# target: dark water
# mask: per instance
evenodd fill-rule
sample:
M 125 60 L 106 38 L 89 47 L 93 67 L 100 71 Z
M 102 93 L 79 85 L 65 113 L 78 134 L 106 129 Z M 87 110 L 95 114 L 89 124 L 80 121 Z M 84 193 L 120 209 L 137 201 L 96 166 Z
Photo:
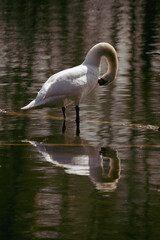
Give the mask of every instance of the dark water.
M 0 2 L 0 109 L 6 110 L 0 113 L 0 239 L 5 240 L 21 239 L 25 240 L 52 239 L 86 239 L 109 240 L 156 239 L 160 232 L 160 132 L 157 130 L 160 124 L 160 1 L 129 1 L 81 0 L 65 1 L 61 0 L 53 1 L 15 1 L 5 0 Z M 80 136 L 76 136 L 75 117 L 74 105 L 67 108 L 67 131 L 62 135 L 62 116 L 61 109 L 48 109 L 24 113 L 19 109 L 34 98 L 37 92 L 48 77 L 58 71 L 81 63 L 89 49 L 95 44 L 102 41 L 109 42 L 116 48 L 119 60 L 119 70 L 117 79 L 113 84 L 107 87 L 98 87 L 81 105 L 81 114 Z M 106 69 L 106 63 L 102 61 L 102 74 Z

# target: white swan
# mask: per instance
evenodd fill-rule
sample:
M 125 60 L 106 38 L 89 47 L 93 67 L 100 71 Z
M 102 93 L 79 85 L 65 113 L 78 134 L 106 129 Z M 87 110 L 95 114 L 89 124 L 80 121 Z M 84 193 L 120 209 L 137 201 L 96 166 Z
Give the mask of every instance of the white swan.
M 51 76 L 44 84 L 34 100 L 30 102 L 27 106 L 20 108 L 24 110 L 33 108 L 52 107 L 62 107 L 62 111 L 65 120 L 65 107 L 70 104 L 74 103 L 76 111 L 76 119 L 79 123 L 79 104 L 82 99 L 87 95 L 95 88 L 97 84 L 102 85 L 111 83 L 115 78 L 117 73 L 118 65 L 118 61 L 116 52 L 114 48 L 108 43 L 103 42 L 97 44 L 91 48 L 82 64 L 78 66 L 61 71 Z M 105 56 L 108 64 L 108 69 L 106 73 L 99 79 L 99 71 L 100 61 L 102 56 Z

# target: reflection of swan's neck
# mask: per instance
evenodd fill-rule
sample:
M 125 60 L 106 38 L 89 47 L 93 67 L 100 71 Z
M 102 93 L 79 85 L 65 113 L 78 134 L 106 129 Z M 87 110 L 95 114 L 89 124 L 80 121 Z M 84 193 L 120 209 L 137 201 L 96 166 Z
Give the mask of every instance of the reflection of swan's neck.
M 101 43 L 97 44 L 93 47 L 90 50 L 86 56 L 85 61 L 82 63 L 86 65 L 91 65 L 97 67 L 101 66 L 100 65 L 101 57 L 104 56 L 106 57 L 106 60 L 108 64 L 108 68 L 107 72 L 101 77 L 107 82 L 110 82 L 114 80 L 116 76 L 118 67 L 118 60 L 117 55 L 115 50 L 110 44 L 106 43 Z

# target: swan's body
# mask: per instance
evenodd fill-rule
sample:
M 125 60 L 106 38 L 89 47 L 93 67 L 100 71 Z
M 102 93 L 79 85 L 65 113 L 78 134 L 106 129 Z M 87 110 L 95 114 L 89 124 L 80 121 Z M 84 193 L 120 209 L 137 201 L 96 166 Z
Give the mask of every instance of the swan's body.
M 115 50 L 110 44 L 106 43 L 100 43 L 92 47 L 86 56 L 85 60 L 81 65 L 68 69 L 59 72 L 51 76 L 44 84 L 34 100 L 32 101 L 26 106 L 20 109 L 27 109 L 47 107 L 62 107 L 64 117 L 65 119 L 65 107 L 70 104 L 74 103 L 76 107 L 76 111 L 78 120 L 79 120 L 79 102 L 95 88 L 97 84 L 101 85 L 108 84 L 114 80 L 116 76 L 118 65 L 117 55 Z M 99 79 L 99 71 L 100 61 L 102 56 L 105 56 L 108 64 L 108 71 L 103 75 L 101 79 Z
M 71 104 L 71 103 L 75 102 L 75 105 L 78 105 L 80 100 L 86 95 L 96 86 L 97 82 L 97 81 L 92 83 L 92 79 L 98 79 L 98 73 L 95 68 L 89 74 L 87 66 L 86 66 L 82 64 L 81 65 L 68 69 L 59 72 L 50 77 L 44 84 L 41 89 L 38 93 L 36 99 L 31 102 L 26 106 L 21 109 L 26 109 L 42 107 L 46 106 L 49 107 L 53 106 L 54 107 L 66 107 L 66 106 Z

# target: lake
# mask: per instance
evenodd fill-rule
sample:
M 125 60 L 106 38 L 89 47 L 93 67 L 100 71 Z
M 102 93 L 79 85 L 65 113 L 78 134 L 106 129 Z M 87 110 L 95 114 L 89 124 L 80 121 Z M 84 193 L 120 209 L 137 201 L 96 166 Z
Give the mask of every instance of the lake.
M 21 239 L 26 240 L 55 239 L 62 240 L 100 240 L 123 240 L 156 239 L 160 234 L 160 130 L 160 13 L 160 4 L 158 0 L 151 3 L 145 0 L 137 1 L 126 0 L 122 1 L 100 0 L 79 0 L 13 1 L 5 0 L 0 2 L 0 239 L 5 240 Z M 34 99 L 44 82 L 53 74 L 64 69 L 78 65 L 83 61 L 89 49 L 98 42 L 108 42 L 114 46 L 117 52 L 119 63 L 118 76 L 114 82 L 108 86 L 98 86 L 80 105 L 80 134 L 76 134 L 75 111 L 74 105 L 67 107 L 66 131 L 63 132 L 63 116 L 60 108 L 48 108 L 39 110 L 23 111 L 19 109 Z M 101 75 L 107 70 L 106 60 L 102 58 Z

